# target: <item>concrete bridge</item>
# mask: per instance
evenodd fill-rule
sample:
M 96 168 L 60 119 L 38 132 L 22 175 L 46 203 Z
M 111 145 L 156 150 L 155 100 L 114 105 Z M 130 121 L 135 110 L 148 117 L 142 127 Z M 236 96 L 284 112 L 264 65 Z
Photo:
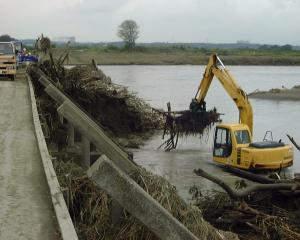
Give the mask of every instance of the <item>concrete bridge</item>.
M 36 137 L 37 132 L 34 123 L 33 107 L 31 96 L 30 88 L 24 71 L 19 72 L 15 81 L 1 79 L 0 84 L 0 110 L 1 114 L 0 121 L 0 239 L 12 240 L 35 239 L 61 239 L 60 228 L 52 202 L 52 196 L 49 187 L 49 182 L 46 176 L 38 141 Z

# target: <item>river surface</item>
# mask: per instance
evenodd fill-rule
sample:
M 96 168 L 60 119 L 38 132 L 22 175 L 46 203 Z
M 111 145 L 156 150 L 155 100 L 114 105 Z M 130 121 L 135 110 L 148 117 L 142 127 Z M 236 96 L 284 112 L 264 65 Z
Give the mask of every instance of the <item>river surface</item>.
M 201 168 L 232 183 L 237 179 L 224 172 L 212 162 L 212 130 L 201 137 L 189 137 L 180 139 L 176 150 L 169 152 L 157 148 L 162 142 L 161 135 L 157 134 L 147 141 L 140 149 L 134 150 L 134 161 L 155 173 L 165 177 L 176 186 L 181 196 L 187 199 L 189 198 L 188 189 L 195 184 L 205 188 L 216 188 L 214 184 L 193 174 L 194 169 Z M 192 66 L 188 65 L 178 66 L 141 66 L 131 65 L 129 66 L 100 66 L 104 73 L 110 76 L 115 83 L 128 86 L 131 91 L 136 92 L 138 96 L 149 102 L 153 107 L 166 109 L 166 103 L 170 101 L 173 110 L 181 110 L 188 109 L 191 100 L 195 95 L 203 74 L 205 66 Z M 267 130 L 272 131 L 274 140 L 280 140 L 289 143 L 286 133 L 293 136 L 300 143 L 300 131 L 299 127 L 300 111 L 300 102 L 294 101 L 279 101 L 255 99 L 251 99 L 254 116 L 254 141 L 262 141 Z M 242 88 L 248 93 L 257 90 L 268 90 L 272 88 L 290 88 L 296 85 L 300 85 L 300 67 L 256 66 L 227 66 Z M 215 78 L 206 97 L 207 109 L 216 107 L 218 111 L 225 114 L 221 117 L 224 123 L 238 123 L 238 111 L 235 105 L 216 78 Z M 300 171 L 300 152 L 294 149 L 295 158 L 294 165 L 284 172 L 289 175 Z

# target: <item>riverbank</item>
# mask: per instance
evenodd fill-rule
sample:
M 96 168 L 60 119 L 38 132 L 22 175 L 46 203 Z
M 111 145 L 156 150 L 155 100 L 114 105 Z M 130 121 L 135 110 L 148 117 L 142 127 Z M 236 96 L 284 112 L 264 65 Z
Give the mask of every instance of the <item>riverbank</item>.
M 79 49 L 69 49 L 69 64 L 75 65 L 82 64 L 86 64 L 90 63 L 90 59 L 95 59 L 98 64 L 103 65 L 206 65 L 209 57 L 211 53 L 216 52 L 221 56 L 223 62 L 227 65 L 263 65 L 286 66 L 300 66 L 300 51 L 275 52 L 271 52 L 256 50 L 238 50 L 230 51 L 218 49 L 214 50 L 192 49 L 187 49 L 183 50 L 177 49 L 149 49 L 137 51 L 112 50 L 105 48 L 83 48 Z M 54 55 L 58 56 L 65 50 L 61 48 L 54 49 Z
M 249 96 L 251 98 L 264 99 L 282 101 L 300 101 L 300 86 L 294 86 L 293 88 L 289 89 L 284 88 L 280 89 L 276 88 L 277 89 L 272 89 L 268 91 L 258 91 L 250 93 Z

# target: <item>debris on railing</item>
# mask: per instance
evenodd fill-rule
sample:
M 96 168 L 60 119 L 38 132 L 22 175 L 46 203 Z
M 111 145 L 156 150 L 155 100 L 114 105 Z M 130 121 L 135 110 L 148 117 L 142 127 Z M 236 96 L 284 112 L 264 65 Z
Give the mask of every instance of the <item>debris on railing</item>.
M 109 132 L 111 132 L 122 145 L 128 147 L 138 147 L 141 143 L 141 139 L 148 137 L 150 133 L 157 129 L 161 129 L 163 124 L 163 115 L 153 110 L 151 106 L 135 94 L 129 91 L 126 87 L 112 83 L 111 79 L 102 72 L 96 65 L 94 61 L 90 65 L 78 66 L 68 69 L 63 66 L 62 62 L 53 59 L 49 59 L 42 62 L 38 67 L 51 78 L 59 88 L 69 95 L 87 112 L 100 124 Z M 39 100 L 43 101 L 47 101 L 47 97 L 40 96 Z

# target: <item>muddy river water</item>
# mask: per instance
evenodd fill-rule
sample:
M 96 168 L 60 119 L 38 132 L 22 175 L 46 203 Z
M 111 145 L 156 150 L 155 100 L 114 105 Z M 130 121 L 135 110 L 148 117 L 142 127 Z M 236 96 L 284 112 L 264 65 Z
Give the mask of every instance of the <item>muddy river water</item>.
M 224 172 L 212 162 L 212 130 L 204 135 L 201 139 L 194 137 L 180 138 L 177 151 L 167 152 L 157 148 L 162 142 L 161 135 L 157 134 L 147 141 L 144 146 L 134 152 L 134 158 L 137 163 L 152 171 L 165 177 L 176 186 L 179 192 L 185 199 L 189 198 L 188 189 L 195 184 L 205 188 L 217 187 L 205 179 L 193 175 L 193 169 L 202 168 L 232 183 L 237 179 Z M 195 94 L 205 68 L 204 66 L 138 66 L 132 65 L 130 66 L 101 66 L 102 70 L 116 83 L 128 86 L 133 92 L 150 103 L 153 107 L 166 109 L 166 103 L 170 100 L 173 110 L 182 110 L 187 109 L 192 98 Z M 300 102 L 286 101 L 278 101 L 251 99 L 254 115 L 254 141 L 261 141 L 267 129 L 272 131 L 274 140 L 280 140 L 289 143 L 286 133 L 291 134 L 300 144 Z M 300 84 L 300 67 L 256 66 L 228 66 L 231 72 L 243 89 L 248 93 L 257 90 L 268 90 L 272 88 L 292 87 Z M 218 80 L 214 79 L 206 99 L 208 109 L 216 107 L 219 112 L 226 113 L 222 117 L 223 122 L 232 123 L 238 121 L 238 111 L 234 103 L 222 87 Z M 300 171 L 300 152 L 295 149 L 295 160 L 293 166 L 285 170 L 286 174 L 292 174 Z

